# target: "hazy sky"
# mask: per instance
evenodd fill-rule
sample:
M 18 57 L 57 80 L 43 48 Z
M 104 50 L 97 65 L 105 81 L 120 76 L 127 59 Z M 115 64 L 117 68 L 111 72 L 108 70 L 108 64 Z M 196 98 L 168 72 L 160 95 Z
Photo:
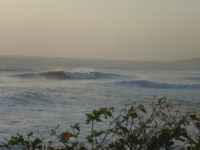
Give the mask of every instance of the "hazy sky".
M 0 0 L 0 55 L 19 55 L 73 57 L 77 58 L 120 59 L 147 60 L 185 59 L 195 57 L 200 57 L 200 0 Z

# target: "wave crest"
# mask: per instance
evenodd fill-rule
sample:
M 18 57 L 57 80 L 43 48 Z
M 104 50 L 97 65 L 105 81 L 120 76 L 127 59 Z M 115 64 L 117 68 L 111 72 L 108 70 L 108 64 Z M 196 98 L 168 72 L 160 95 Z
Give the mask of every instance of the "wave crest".
M 103 79 L 109 78 L 126 77 L 123 75 L 109 73 L 97 72 L 66 72 L 61 70 L 59 71 L 50 71 L 39 73 L 33 73 L 19 74 L 14 76 L 25 78 L 31 78 L 44 77 L 50 79 L 98 79 L 105 78 Z

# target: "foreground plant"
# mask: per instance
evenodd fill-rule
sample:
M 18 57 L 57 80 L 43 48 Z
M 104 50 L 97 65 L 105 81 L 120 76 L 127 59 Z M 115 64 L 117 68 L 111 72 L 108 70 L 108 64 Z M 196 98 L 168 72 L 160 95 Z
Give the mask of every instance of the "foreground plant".
M 86 124 L 91 128 L 91 132 L 84 138 L 80 138 L 80 128 L 79 124 L 72 125 L 70 129 L 57 135 L 56 129 L 47 130 L 49 134 L 48 138 L 40 138 L 42 137 L 31 132 L 26 135 L 18 134 L 2 141 L 0 147 L 5 149 L 40 150 L 85 150 L 89 149 L 94 150 L 140 150 L 179 149 L 200 150 L 200 119 L 198 115 L 194 113 L 190 114 L 190 113 L 180 115 L 174 114 L 171 103 L 164 97 L 157 100 L 157 103 L 152 103 L 150 111 L 147 111 L 143 105 L 136 105 L 126 106 L 121 113 L 116 116 L 113 113 L 115 108 L 100 108 L 99 110 L 95 110 L 88 114 L 86 114 Z M 102 128 L 101 123 L 108 128 Z M 190 129 L 192 126 L 192 132 Z

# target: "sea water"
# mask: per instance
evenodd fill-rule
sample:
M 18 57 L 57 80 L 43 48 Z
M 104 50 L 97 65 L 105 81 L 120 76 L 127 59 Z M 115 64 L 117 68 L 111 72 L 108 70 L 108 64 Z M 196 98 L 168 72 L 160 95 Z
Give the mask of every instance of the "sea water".
M 87 130 L 84 128 L 85 114 L 102 106 L 105 107 L 113 106 L 118 110 L 122 109 L 124 105 L 135 102 L 143 104 L 147 106 L 152 102 L 154 97 L 161 97 L 165 96 L 170 99 L 177 110 L 182 111 L 200 112 L 200 59 L 196 59 L 184 61 L 161 62 L 129 61 L 105 60 L 95 60 L 77 59 L 57 58 L 2 56 L 0 58 L 0 137 L 12 135 L 18 132 L 22 132 L 38 130 L 43 130 L 56 127 L 58 124 L 64 129 L 75 123 L 80 123 L 83 128 L 83 132 Z

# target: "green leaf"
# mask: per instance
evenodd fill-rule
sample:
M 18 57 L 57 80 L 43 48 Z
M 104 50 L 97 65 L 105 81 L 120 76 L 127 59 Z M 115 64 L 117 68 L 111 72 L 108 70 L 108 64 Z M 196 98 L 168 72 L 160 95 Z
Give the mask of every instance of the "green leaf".
M 96 119 L 95 118 L 96 122 L 102 122 L 102 120 L 100 119 Z
M 17 144 L 18 143 L 14 140 L 10 140 L 8 143 L 8 145 L 12 145 L 13 146 Z
M 138 108 L 143 112 L 146 114 L 147 113 L 145 107 L 143 105 L 139 105 Z
M 129 113 L 130 113 L 134 110 L 133 106 L 131 106 L 128 112 Z
M 33 136 L 33 132 L 30 132 L 26 135 L 29 136 Z
M 138 117 L 138 114 L 135 112 L 134 112 L 130 114 L 131 118 L 134 119 Z
M 35 146 L 42 143 L 41 139 L 37 138 L 33 141 L 32 145 L 33 143 L 33 146 Z

